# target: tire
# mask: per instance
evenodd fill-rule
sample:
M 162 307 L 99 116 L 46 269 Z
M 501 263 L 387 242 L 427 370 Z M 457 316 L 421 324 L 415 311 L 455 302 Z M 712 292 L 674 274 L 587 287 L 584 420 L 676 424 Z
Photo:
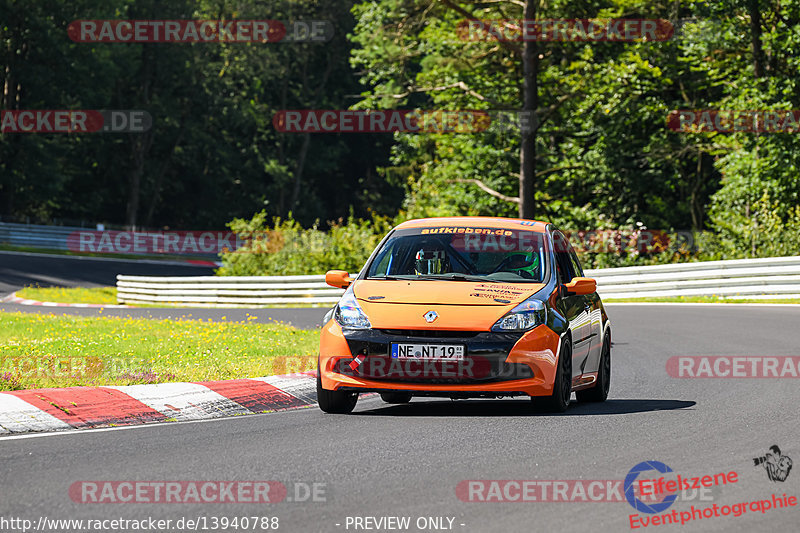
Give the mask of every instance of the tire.
M 531 397 L 536 411 L 543 412 L 556 412 L 558 413 L 566 411 L 569 405 L 572 391 L 572 345 L 569 337 L 564 337 L 562 341 L 557 371 L 554 381 L 553 391 L 551 395 L 546 397 Z
M 358 400 L 358 393 L 353 392 L 333 391 L 327 390 L 322 388 L 320 375 L 318 367 L 318 372 L 316 385 L 317 391 L 317 398 L 320 409 L 325 413 L 338 414 L 347 414 L 352 412 Z
M 385 393 L 380 394 L 382 400 L 387 403 L 392 404 L 404 404 L 410 402 L 412 395 L 410 392 L 389 392 Z
M 611 355 L 610 338 L 608 335 L 604 341 L 600 363 L 598 370 L 598 376 L 596 384 L 592 388 L 579 391 L 576 391 L 577 400 L 584 403 L 595 402 L 603 402 L 607 399 L 610 386 L 611 370 Z

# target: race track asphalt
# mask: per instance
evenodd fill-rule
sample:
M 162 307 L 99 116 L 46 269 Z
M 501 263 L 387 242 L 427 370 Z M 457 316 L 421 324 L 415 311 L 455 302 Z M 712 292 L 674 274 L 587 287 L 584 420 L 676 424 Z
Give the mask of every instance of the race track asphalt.
M 0 251 L 0 298 L 25 286 L 35 285 L 46 286 L 82 287 L 115 286 L 117 274 L 152 276 L 186 276 L 213 275 L 213 267 L 170 262 L 148 261 L 130 261 L 117 259 Z
M 324 415 L 315 408 L 202 422 L 165 424 L 0 440 L 0 518 L 154 518 L 262 516 L 279 516 L 281 532 L 356 531 L 346 517 L 411 516 L 412 531 L 435 531 L 413 527 L 417 517 L 452 517 L 455 532 L 629 531 L 632 508 L 627 502 L 471 503 L 458 500 L 456 487 L 461 480 L 502 480 L 623 479 L 633 466 L 644 460 L 659 460 L 686 477 L 737 471 L 738 481 L 713 492 L 713 501 L 678 501 L 667 511 L 737 504 L 776 495 L 800 496 L 800 471 L 792 471 L 784 483 L 774 482 L 752 461 L 775 443 L 796 462 L 800 459 L 800 426 L 797 412 L 800 394 L 797 379 L 673 379 L 664 371 L 667 358 L 678 355 L 800 355 L 800 307 L 611 304 L 607 307 L 614 326 L 613 373 L 610 400 L 601 405 L 574 405 L 563 415 L 533 415 L 526 400 L 415 400 L 409 405 L 389 406 L 376 397 L 361 400 L 353 415 Z M 264 504 L 78 504 L 67 494 L 71 484 L 80 480 L 278 480 L 293 492 L 294 483 L 324 483 L 326 501 Z M 703 519 L 680 526 L 650 526 L 657 531 L 797 531 L 798 507 Z

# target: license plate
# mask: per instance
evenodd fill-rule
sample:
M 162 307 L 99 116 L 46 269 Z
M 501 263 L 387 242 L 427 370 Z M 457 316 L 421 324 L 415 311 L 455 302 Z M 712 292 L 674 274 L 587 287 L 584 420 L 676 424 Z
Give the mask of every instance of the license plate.
M 450 360 L 464 360 L 465 348 L 463 345 L 439 345 L 417 344 L 391 344 L 391 357 L 401 359 L 427 359 Z

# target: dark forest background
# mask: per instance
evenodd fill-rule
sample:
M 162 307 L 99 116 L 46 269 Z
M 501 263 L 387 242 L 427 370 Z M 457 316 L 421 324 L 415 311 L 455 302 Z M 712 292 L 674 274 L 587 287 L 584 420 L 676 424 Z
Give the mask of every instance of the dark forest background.
M 463 2 L 454 0 L 305 1 L 271 0 L 118 0 L 32 1 L 0 0 L 0 109 L 146 109 L 154 117 L 153 129 L 141 134 L 0 134 L 0 221 L 86 222 L 138 228 L 202 229 L 223 227 L 233 219 L 291 217 L 303 228 L 343 218 L 370 219 L 375 213 L 389 219 L 457 214 L 515 216 L 520 212 L 520 133 L 507 130 L 470 134 L 288 134 L 275 131 L 271 118 L 280 109 L 521 109 L 534 108 L 540 126 L 528 141 L 535 159 L 523 197 L 533 216 L 570 228 L 648 228 L 708 231 L 720 257 L 798 253 L 800 227 L 800 133 L 679 133 L 666 129 L 666 115 L 674 109 L 800 109 L 800 3 L 775 0 L 660 1 L 584 0 Z M 228 19 L 331 20 L 336 31 L 328 43 L 87 44 L 70 41 L 65 28 L 75 19 L 173 19 Z M 526 11 L 538 18 L 660 18 L 674 21 L 677 34 L 665 42 L 541 42 L 526 51 L 520 43 L 460 40 L 457 29 L 463 19 L 521 19 Z M 535 102 L 525 101 L 524 77 L 536 76 Z

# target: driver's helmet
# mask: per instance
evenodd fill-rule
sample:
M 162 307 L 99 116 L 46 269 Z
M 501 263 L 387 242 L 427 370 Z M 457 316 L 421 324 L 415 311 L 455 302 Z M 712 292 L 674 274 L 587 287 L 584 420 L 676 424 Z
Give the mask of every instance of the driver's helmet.
M 415 260 L 415 271 L 417 275 L 441 274 L 449 272 L 449 262 L 444 250 L 438 249 L 429 249 L 423 248 L 416 253 Z
M 530 279 L 537 279 L 540 260 L 538 254 L 531 251 L 532 252 L 514 253 L 507 257 L 508 264 L 505 270 L 517 273 L 522 277 Z

